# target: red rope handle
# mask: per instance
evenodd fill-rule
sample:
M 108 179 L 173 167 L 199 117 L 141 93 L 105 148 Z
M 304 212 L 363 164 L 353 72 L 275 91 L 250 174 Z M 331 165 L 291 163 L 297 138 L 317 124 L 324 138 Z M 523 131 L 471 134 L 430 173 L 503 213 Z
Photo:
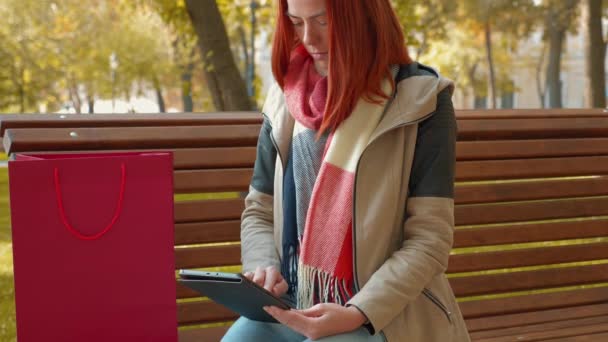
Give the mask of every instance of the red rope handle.
M 59 180 L 59 171 L 57 167 L 54 170 L 55 187 L 59 212 L 64 226 L 74 235 L 80 239 L 85 240 L 94 240 L 99 238 L 108 232 L 115 224 L 122 210 L 126 179 L 125 164 L 121 163 L 121 182 L 120 193 L 117 206 L 113 217 L 110 223 L 99 233 L 92 235 L 84 235 L 74 228 L 68 221 L 63 202 L 60 183 Z

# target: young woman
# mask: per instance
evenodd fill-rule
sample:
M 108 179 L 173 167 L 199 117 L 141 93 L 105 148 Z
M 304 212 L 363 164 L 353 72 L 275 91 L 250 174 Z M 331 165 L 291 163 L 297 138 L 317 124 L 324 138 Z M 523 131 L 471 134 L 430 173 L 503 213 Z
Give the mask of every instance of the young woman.
M 270 291 L 292 301 L 299 309 L 283 310 L 272 306 L 265 309 L 282 324 L 263 323 L 241 318 L 229 329 L 224 341 L 375 341 L 434 342 L 469 341 L 468 333 L 445 274 L 453 238 L 453 195 L 456 125 L 451 99 L 453 84 L 430 69 L 411 60 L 404 44 L 404 36 L 389 0 L 279 0 L 272 63 L 276 84 L 270 91 L 263 109 L 264 121 L 259 138 L 254 172 L 242 219 L 242 258 L 245 275 Z

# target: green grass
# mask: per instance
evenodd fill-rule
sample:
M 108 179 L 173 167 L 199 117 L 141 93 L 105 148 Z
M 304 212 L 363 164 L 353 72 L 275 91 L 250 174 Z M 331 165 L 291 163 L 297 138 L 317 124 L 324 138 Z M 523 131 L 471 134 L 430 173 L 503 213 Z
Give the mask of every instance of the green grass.
M 0 341 L 16 341 L 15 313 L 12 259 L 12 248 L 10 228 L 9 206 L 8 195 L 8 177 L 7 168 L 0 167 Z

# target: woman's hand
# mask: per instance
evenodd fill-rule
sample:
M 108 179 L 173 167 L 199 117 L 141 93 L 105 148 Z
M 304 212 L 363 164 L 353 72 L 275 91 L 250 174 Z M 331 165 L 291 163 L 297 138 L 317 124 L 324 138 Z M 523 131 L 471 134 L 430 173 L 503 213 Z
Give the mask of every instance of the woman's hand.
M 337 304 L 329 303 L 324 304 L 318 304 L 306 310 L 284 310 L 273 306 L 264 308 L 268 313 L 281 323 L 312 340 L 315 340 L 324 337 L 353 331 L 361 327 L 368 320 L 355 306 L 345 307 Z
M 286 293 L 288 289 L 288 284 L 284 279 L 279 271 L 273 266 L 270 266 L 265 268 L 257 267 L 255 272 L 248 272 L 244 274 L 244 276 L 258 285 L 264 288 L 268 291 L 279 297 Z

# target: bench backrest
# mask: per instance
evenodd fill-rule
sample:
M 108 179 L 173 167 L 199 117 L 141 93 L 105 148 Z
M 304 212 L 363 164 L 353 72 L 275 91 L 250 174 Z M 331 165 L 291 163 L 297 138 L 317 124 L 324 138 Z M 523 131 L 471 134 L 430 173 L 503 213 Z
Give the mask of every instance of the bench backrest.
M 449 264 L 448 275 L 470 329 L 491 326 L 507 326 L 515 322 L 493 321 L 491 316 L 505 313 L 518 314 L 540 309 L 553 309 L 608 301 L 608 144 L 608 114 L 601 110 L 514 110 L 510 111 L 458 111 L 457 116 L 459 130 L 457 148 L 455 211 L 456 225 L 455 248 Z M 261 119 L 256 113 L 208 113 L 202 114 L 153 115 L 78 115 L 0 116 L 0 134 L 4 133 L 4 145 L 7 153 L 32 152 L 133 150 L 172 150 L 175 154 L 175 252 L 177 268 L 203 268 L 233 266 L 236 271 L 240 262 L 239 228 L 241 212 L 243 208 L 242 193 L 248 191 Z M 233 313 L 211 302 L 198 298 L 196 293 L 178 285 L 178 319 L 180 326 L 187 326 L 229 321 L 236 317 Z M 538 300 L 529 300 L 527 291 L 539 292 Z M 572 286 L 591 285 L 588 289 L 572 291 Z

